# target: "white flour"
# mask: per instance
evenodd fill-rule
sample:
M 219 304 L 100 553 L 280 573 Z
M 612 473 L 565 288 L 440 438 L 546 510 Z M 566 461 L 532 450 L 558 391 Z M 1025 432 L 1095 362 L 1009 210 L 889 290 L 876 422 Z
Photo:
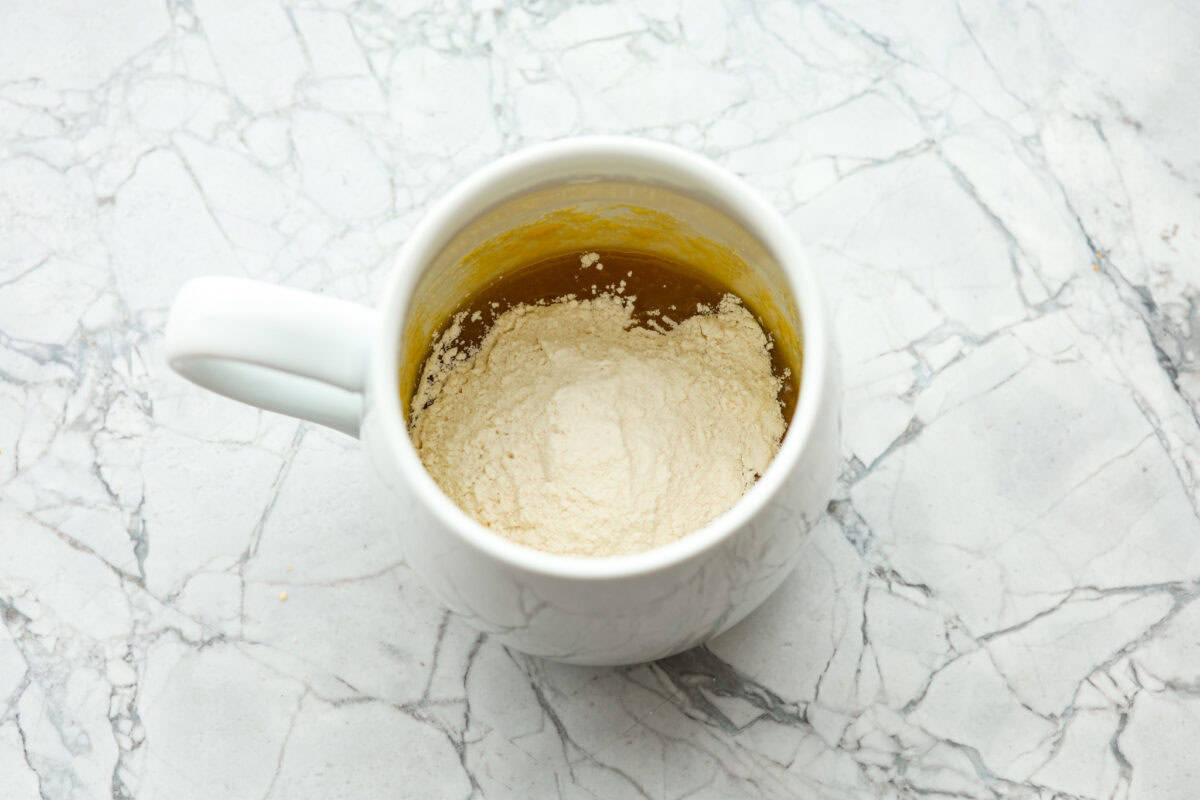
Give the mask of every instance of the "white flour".
M 474 519 L 511 540 L 554 553 L 602 556 L 636 552 L 664 544 L 697 529 L 731 507 L 748 490 L 775 454 L 785 429 L 766 336 L 751 314 L 731 295 L 713 312 L 698 314 L 663 332 L 633 326 L 632 300 L 606 294 L 590 300 L 565 299 L 548 305 L 514 307 L 499 316 L 474 354 L 453 348 L 458 326 L 452 324 L 426 365 L 413 404 L 411 434 L 425 467 L 444 491 Z

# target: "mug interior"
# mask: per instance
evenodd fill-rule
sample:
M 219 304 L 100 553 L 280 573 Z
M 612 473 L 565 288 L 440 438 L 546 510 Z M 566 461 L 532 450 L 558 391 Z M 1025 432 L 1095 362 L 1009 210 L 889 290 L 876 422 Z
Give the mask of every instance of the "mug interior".
M 403 247 L 382 305 L 379 331 L 370 366 L 371 415 L 393 458 L 399 477 L 444 526 L 466 543 L 512 567 L 567 579 L 605 580 L 661 571 L 706 552 L 751 520 L 779 489 L 796 465 L 815 424 L 826 381 L 828 337 L 822 298 L 797 242 L 780 214 L 734 175 L 703 158 L 673 146 L 623 137 L 582 137 L 533 147 L 506 157 L 466 179 L 434 206 Z M 407 432 L 410 397 L 432 338 L 462 302 L 505 271 L 563 252 L 581 252 L 583 248 L 624 250 L 661 256 L 706 270 L 740 295 L 771 332 L 799 383 L 799 396 L 782 445 L 764 474 L 732 508 L 700 529 L 660 547 L 633 554 L 593 557 L 549 553 L 514 543 L 474 521 L 445 495 L 425 470 Z
M 782 361 L 794 376 L 800 377 L 803 354 L 799 307 L 784 270 L 765 248 L 732 217 L 709 204 L 673 188 L 629 181 L 596 180 L 545 186 L 507 198 L 469 222 L 433 258 L 417 280 L 402 330 L 398 390 L 406 423 L 410 421 L 411 399 L 431 344 L 463 301 L 507 274 L 555 256 L 614 250 L 663 258 L 704 274 L 738 294 L 769 332 Z

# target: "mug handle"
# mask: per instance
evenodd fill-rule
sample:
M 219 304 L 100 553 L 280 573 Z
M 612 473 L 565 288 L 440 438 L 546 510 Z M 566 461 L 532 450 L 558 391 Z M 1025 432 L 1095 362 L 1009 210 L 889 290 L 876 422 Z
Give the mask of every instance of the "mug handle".
M 307 292 L 246 279 L 214 276 L 191 280 L 181 288 L 170 311 L 165 337 L 167 361 L 177 373 L 202 387 L 251 405 L 316 422 L 357 437 L 363 412 L 365 377 L 377 312 L 360 305 Z

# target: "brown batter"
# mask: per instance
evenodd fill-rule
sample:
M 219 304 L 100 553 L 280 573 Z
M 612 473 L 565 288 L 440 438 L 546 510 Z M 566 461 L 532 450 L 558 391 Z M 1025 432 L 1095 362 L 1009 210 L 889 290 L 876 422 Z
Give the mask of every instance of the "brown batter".
M 475 348 L 486 334 L 496 317 L 515 305 L 551 301 L 570 294 L 582 299 L 606 292 L 615 292 L 624 284 L 621 295 L 636 297 L 633 317 L 646 328 L 665 317 L 677 323 L 697 314 L 697 304 L 715 309 L 724 295 L 734 293 L 708 276 L 682 265 L 656 256 L 611 250 L 590 250 L 585 247 L 539 261 L 497 278 L 459 306 L 454 313 L 465 312 L 456 344 Z M 789 373 L 779 348 L 775 347 L 771 352 L 773 373 L 781 379 L 779 397 L 785 421 L 790 421 L 798 396 L 798 376 Z M 581 254 L 597 251 L 604 269 L 580 266 Z M 779 339 L 759 318 L 759 322 L 773 342 Z M 448 325 L 448 321 L 432 340 L 436 342 Z M 432 352 L 432 345 L 421 360 L 423 364 Z

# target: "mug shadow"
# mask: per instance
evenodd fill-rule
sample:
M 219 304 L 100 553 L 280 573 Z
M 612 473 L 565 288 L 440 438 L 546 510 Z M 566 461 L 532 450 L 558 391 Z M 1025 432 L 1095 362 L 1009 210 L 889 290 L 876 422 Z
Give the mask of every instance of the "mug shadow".
M 521 703 L 521 716 L 529 726 L 531 713 L 541 718 L 534 732 L 520 735 L 521 765 L 511 761 L 513 785 L 537 785 L 550 775 L 555 786 L 602 790 L 597 796 L 663 796 L 696 784 L 689 791 L 722 785 L 734 796 L 752 796 L 757 793 L 758 767 L 735 754 L 766 734 L 785 750 L 796 751 L 817 736 L 807 720 L 808 702 L 784 697 L 720 654 L 741 651 L 743 642 L 756 641 L 754 659 L 775 636 L 770 620 L 793 614 L 804 576 L 794 572 L 766 603 L 733 628 L 710 642 L 658 661 L 618 667 L 588 667 L 550 662 L 508 651 L 508 656 L 526 675 L 534 704 Z
M 762 651 L 762 636 L 771 636 L 772 620 L 791 612 L 804 579 L 796 569 L 761 606 L 731 628 L 708 642 L 665 658 L 633 665 L 592 667 L 539 661 L 547 677 L 562 673 L 570 673 L 589 682 L 631 682 L 652 689 L 659 697 L 673 705 L 690 720 L 714 727 L 727 734 L 735 734 L 746 727 L 746 713 L 731 714 L 722 709 L 730 700 L 743 702 L 759 712 L 754 718 L 765 717 L 784 725 L 806 725 L 805 709 L 806 701 L 787 700 L 720 656 L 718 652 L 737 652 L 752 644 L 752 650 Z

